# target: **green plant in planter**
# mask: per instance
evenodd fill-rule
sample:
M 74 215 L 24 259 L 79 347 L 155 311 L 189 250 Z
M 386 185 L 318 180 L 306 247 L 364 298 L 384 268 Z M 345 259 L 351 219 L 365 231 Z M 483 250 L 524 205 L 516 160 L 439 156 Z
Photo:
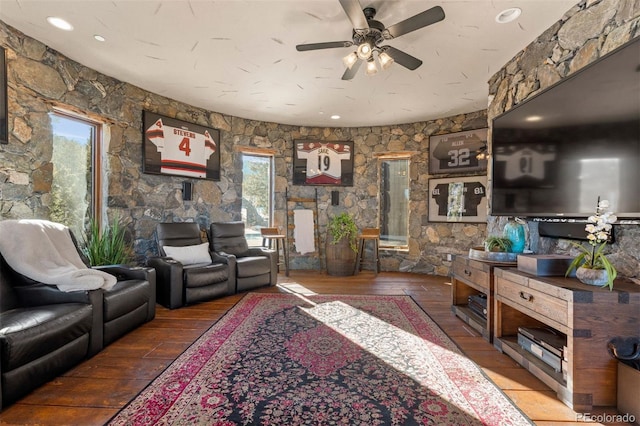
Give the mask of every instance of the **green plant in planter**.
M 126 229 L 121 225 L 118 218 L 114 218 L 112 224 L 108 226 L 100 232 L 100 228 L 98 222 L 92 218 L 89 231 L 84 241 L 84 253 L 89 260 L 91 266 L 96 266 L 120 264 L 127 264 L 132 258 L 132 247 L 126 242 L 125 235 Z
M 344 238 L 348 239 L 350 248 L 355 252 L 357 252 L 357 236 L 358 230 L 354 220 L 350 214 L 344 212 L 331 218 L 328 224 L 328 231 L 331 235 L 333 239 L 331 244 L 336 244 Z
M 504 237 L 490 236 L 485 241 L 484 245 L 486 251 L 499 252 L 511 252 L 512 246 L 512 241 L 509 239 Z

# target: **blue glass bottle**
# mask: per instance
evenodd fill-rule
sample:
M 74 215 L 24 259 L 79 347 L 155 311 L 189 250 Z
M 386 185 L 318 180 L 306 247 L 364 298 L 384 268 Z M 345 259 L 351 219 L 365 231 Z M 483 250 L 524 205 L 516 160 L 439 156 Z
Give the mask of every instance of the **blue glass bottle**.
M 511 252 L 514 253 L 522 253 L 524 250 L 526 242 L 526 236 L 525 232 L 524 225 L 520 223 L 513 219 L 509 219 L 504 228 L 503 236 L 511 241 L 512 245 Z

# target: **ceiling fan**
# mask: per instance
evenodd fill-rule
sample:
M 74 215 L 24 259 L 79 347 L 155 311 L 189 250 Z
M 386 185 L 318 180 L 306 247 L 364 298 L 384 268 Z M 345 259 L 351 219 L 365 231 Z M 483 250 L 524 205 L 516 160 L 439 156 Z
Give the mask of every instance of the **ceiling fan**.
M 385 40 L 390 40 L 440 21 L 445 18 L 444 11 L 439 5 L 431 8 L 389 27 L 385 27 L 381 22 L 375 20 L 376 9 L 372 7 L 362 8 L 358 0 L 338 0 L 353 25 L 352 41 L 343 41 L 301 44 L 296 46 L 297 51 L 306 51 L 322 49 L 357 46 L 357 50 L 344 57 L 343 60 L 347 68 L 341 80 L 351 80 L 355 75 L 363 62 L 367 63 L 366 74 L 372 75 L 378 72 L 373 55 L 376 51 L 382 69 L 386 69 L 394 62 L 410 70 L 415 70 L 421 65 L 422 61 L 406 53 L 391 46 L 379 46 Z

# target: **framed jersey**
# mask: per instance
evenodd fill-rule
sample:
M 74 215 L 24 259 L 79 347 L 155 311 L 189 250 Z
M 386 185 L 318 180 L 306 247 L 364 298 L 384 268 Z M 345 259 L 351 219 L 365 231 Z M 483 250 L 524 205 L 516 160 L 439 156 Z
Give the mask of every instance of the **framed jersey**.
M 354 143 L 349 141 L 295 140 L 294 144 L 293 161 L 293 185 L 299 185 L 353 186 L 353 173 Z
M 220 131 L 203 126 L 164 116 L 144 110 L 143 115 L 143 173 L 162 174 L 205 179 L 220 181 Z
M 462 222 L 479 223 L 486 222 L 488 209 L 487 190 L 487 176 L 470 176 L 466 177 L 438 178 L 429 179 L 428 222 Z
M 480 153 L 486 153 L 487 145 L 487 128 L 480 129 L 430 137 L 429 144 L 430 155 L 429 170 L 429 174 L 436 174 L 466 172 L 481 172 L 487 170 L 487 155 L 481 156 Z

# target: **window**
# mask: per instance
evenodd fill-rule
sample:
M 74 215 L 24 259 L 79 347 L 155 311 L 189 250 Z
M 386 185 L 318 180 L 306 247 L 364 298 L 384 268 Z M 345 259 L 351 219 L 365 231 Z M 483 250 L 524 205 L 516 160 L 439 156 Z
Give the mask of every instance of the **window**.
M 260 227 L 271 227 L 272 219 L 273 177 L 273 156 L 244 153 L 242 154 L 243 164 L 242 195 L 242 219 L 245 224 L 245 233 L 249 246 L 258 246 L 262 245 L 262 239 L 260 235 Z
M 408 248 L 408 223 L 409 201 L 409 160 L 405 158 L 399 159 L 384 158 L 380 160 L 379 164 L 380 188 L 380 247 L 403 249 Z
M 98 159 L 100 152 L 99 146 L 100 124 L 58 112 L 50 113 L 53 137 L 53 151 L 52 155 L 53 173 L 51 194 L 50 219 L 68 226 L 79 239 L 83 236 L 90 218 L 100 219 L 99 210 L 99 163 Z

